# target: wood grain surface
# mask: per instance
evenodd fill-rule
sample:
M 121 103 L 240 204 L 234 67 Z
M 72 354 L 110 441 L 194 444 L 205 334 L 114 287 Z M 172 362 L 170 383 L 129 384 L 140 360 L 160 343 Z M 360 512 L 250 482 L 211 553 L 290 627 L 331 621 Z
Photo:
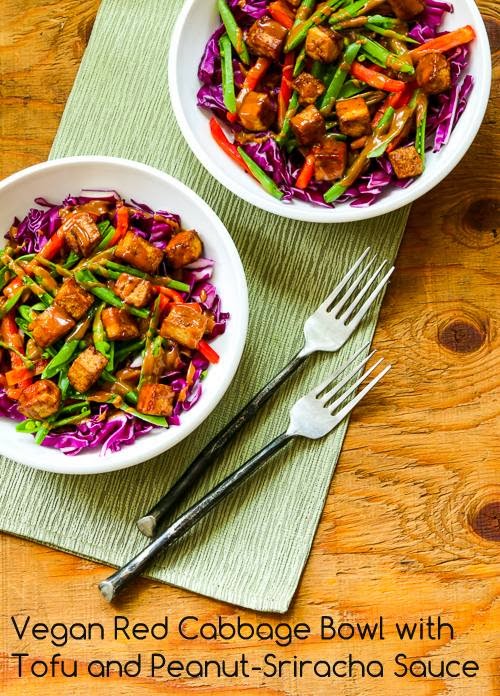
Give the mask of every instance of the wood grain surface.
M 498 589 L 500 536 L 499 436 L 499 318 L 500 302 L 498 129 L 499 18 L 497 0 L 480 0 L 479 5 L 486 20 L 493 49 L 496 84 L 482 129 L 466 157 L 442 184 L 414 205 L 374 343 L 395 366 L 376 397 L 366 399 L 353 417 L 309 561 L 292 608 L 286 617 L 259 615 L 150 581 L 139 581 L 112 607 L 104 604 L 95 588 L 108 571 L 105 567 L 13 537 L 1 535 L 1 694 L 80 694 L 87 688 L 99 694 L 199 693 L 301 695 L 336 693 L 348 696 L 378 696 L 387 694 L 489 696 L 500 693 Z M 95 0 L 2 0 L 0 12 L 0 176 L 46 159 L 100 3 Z M 219 615 L 253 623 L 308 622 L 315 629 L 322 615 L 332 615 L 336 621 L 373 622 L 382 614 L 386 625 L 385 641 L 339 640 L 321 642 L 317 636 L 281 649 L 266 641 L 184 641 L 173 633 L 165 645 L 149 637 L 139 643 L 118 639 L 73 642 L 64 649 L 30 638 L 16 641 L 10 615 L 48 622 L 102 622 L 110 630 L 115 615 L 126 614 L 131 621 L 158 622 L 168 614 L 173 625 L 186 614 L 211 622 Z M 350 653 L 358 659 L 383 661 L 387 666 L 385 680 L 361 678 L 320 679 L 308 672 L 301 679 L 288 672 L 283 678 L 266 679 L 256 671 L 246 678 L 120 678 L 115 670 L 110 679 L 17 677 L 12 652 L 20 649 L 35 658 L 47 658 L 57 651 L 83 668 L 93 659 L 131 659 L 140 652 L 165 651 L 171 659 L 226 659 L 231 664 L 244 652 L 253 662 L 272 651 L 281 659 L 340 660 Z M 399 652 L 432 660 L 437 669 L 440 660 L 476 660 L 480 666 L 477 678 L 396 678 L 392 659 Z M 451 622 L 455 631 L 453 641 L 445 630 L 440 638 L 402 643 L 394 632 L 394 621 L 427 619 L 429 615 Z

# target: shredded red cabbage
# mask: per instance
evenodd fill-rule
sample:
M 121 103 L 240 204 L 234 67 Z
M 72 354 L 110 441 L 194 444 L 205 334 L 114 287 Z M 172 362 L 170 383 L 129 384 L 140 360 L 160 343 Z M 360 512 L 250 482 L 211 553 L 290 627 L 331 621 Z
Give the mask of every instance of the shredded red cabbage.
M 43 442 L 43 446 L 56 448 L 68 455 L 76 455 L 86 449 L 100 448 L 101 454 L 118 451 L 124 446 L 134 443 L 136 438 L 150 432 L 155 427 L 134 416 L 110 409 L 107 405 L 101 405 L 92 417 L 61 432 L 50 433 Z M 17 229 L 15 238 L 25 254 L 38 252 L 61 225 L 59 211 L 61 207 L 79 205 L 95 200 L 117 200 L 121 197 L 114 191 L 111 195 L 69 196 L 60 204 L 51 203 L 41 197 L 34 200 L 38 207 L 30 209 L 23 221 L 15 220 L 14 225 Z M 190 293 L 181 293 L 186 301 L 200 302 L 214 317 L 214 327 L 207 339 L 212 339 L 224 333 L 230 315 L 221 311 L 221 301 L 216 288 L 211 281 L 215 265 L 213 259 L 201 258 L 182 270 L 182 281 L 190 286 Z M 155 211 L 145 204 L 133 201 L 124 203 L 131 208 L 130 223 L 135 232 L 160 248 L 164 248 L 172 235 L 180 228 L 180 216 L 167 211 Z M 162 382 L 171 386 L 178 392 L 187 387 L 186 400 L 177 402 L 173 414 L 168 420 L 170 426 L 180 426 L 182 412 L 190 410 L 202 396 L 202 380 L 210 363 L 197 351 L 192 359 L 195 369 L 194 379 L 188 387 L 186 379 L 190 360 L 181 354 L 182 364 L 176 372 L 164 376 Z M 5 390 L 0 390 L 0 417 L 21 421 L 26 418 L 17 410 L 16 402 L 7 397 Z M 163 267 L 159 270 L 168 275 L 167 268 Z
M 319 183 L 313 179 L 305 191 L 293 186 L 304 160 L 296 151 L 290 155 L 276 145 L 275 140 L 265 133 L 257 133 L 260 142 L 251 142 L 243 145 L 245 150 L 274 181 L 284 193 L 283 201 L 288 202 L 295 198 L 326 207 L 334 207 L 338 204 L 346 203 L 354 207 L 370 206 L 392 187 L 405 188 L 411 185 L 415 179 L 400 180 L 396 177 L 386 156 L 372 162 L 370 171 L 358 179 L 354 185 L 332 205 L 324 202 L 323 195 L 331 184 Z M 469 62 L 470 48 L 462 45 L 446 56 L 451 64 L 452 86 L 448 92 L 430 98 L 427 128 L 427 148 L 437 152 L 448 142 L 451 134 L 465 108 L 474 84 L 472 76 L 464 74 Z M 197 97 L 197 105 L 212 112 L 235 134 L 241 128 L 228 121 L 223 98 L 219 39 L 225 31 L 222 25 L 210 37 L 201 60 L 198 74 L 201 84 Z M 426 0 L 425 10 L 412 25 L 408 35 L 421 43 L 447 32 L 440 31 L 445 15 L 453 12 L 453 5 L 443 0 Z M 229 3 L 242 29 L 248 28 L 254 20 L 266 14 L 267 0 L 255 0 L 242 3 L 236 0 Z M 236 85 L 241 86 L 243 79 L 240 63 L 233 61 Z

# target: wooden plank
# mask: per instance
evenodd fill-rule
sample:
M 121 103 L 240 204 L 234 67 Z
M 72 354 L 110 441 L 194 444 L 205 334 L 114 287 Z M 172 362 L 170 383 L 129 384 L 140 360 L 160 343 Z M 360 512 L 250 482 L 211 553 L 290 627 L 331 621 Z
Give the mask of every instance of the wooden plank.
M 494 632 L 498 630 L 498 554 L 500 503 L 498 475 L 499 369 L 499 254 L 498 91 L 493 93 L 484 125 L 467 156 L 442 184 L 414 205 L 375 339 L 375 345 L 395 364 L 382 392 L 363 403 L 354 416 L 308 564 L 294 604 L 286 617 L 269 617 L 242 610 L 150 581 L 140 581 L 112 607 L 103 604 L 95 586 L 107 574 L 107 568 L 14 537 L 0 536 L 2 694 L 36 693 L 42 684 L 55 696 L 81 693 L 85 686 L 112 694 L 207 693 L 241 694 L 314 695 L 335 692 L 351 696 L 388 694 L 489 696 L 499 692 Z M 316 636 L 280 649 L 272 641 L 185 642 L 173 633 L 165 644 L 149 638 L 139 644 L 107 639 L 60 649 L 32 639 L 22 640 L 23 651 L 45 658 L 55 652 L 77 660 L 82 671 L 92 659 L 131 659 L 138 652 L 166 651 L 170 658 L 235 660 L 244 652 L 254 663 L 271 651 L 283 659 L 342 659 L 347 655 L 382 660 L 387 666 L 386 680 L 351 678 L 327 680 L 307 674 L 301 679 L 288 673 L 281 679 L 267 679 L 255 672 L 249 679 L 183 679 L 151 678 L 98 680 L 85 677 L 74 683 L 60 676 L 44 682 L 34 677 L 17 680 L 15 660 L 7 658 L 15 645 L 10 617 L 13 613 L 49 622 L 102 621 L 109 630 L 115 615 L 123 614 L 136 621 L 159 622 L 167 613 L 173 624 L 188 613 L 210 622 L 220 615 L 253 623 L 307 622 L 316 628 L 322 615 L 333 615 L 336 620 L 374 622 L 383 613 L 388 632 L 385 641 L 371 645 L 361 640 L 322 642 Z M 99 0 L 3 0 L 0 35 L 0 173 L 1 177 L 46 158 L 90 32 Z M 476 679 L 397 679 L 393 674 L 393 655 L 406 651 L 407 655 L 478 661 L 481 669 Z M 402 645 L 394 634 L 394 621 L 439 615 L 453 624 L 456 636 Z M 498 86 L 498 12 L 496 0 L 480 0 L 495 53 L 495 74 Z

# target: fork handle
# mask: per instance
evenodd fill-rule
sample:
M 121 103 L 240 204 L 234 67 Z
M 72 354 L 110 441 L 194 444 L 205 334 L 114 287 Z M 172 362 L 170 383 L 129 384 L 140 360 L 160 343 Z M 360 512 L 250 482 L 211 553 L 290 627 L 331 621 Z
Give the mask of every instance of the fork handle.
M 216 457 L 245 424 L 250 421 L 259 409 L 285 381 L 292 374 L 301 366 L 308 356 L 300 351 L 268 384 L 264 386 L 222 430 L 218 432 L 215 436 L 191 463 L 181 476 L 152 509 L 137 521 L 138 528 L 145 536 L 154 537 L 159 524 L 174 507 L 200 479 L 201 475 L 213 462 Z
M 103 597 L 110 602 L 125 586 L 130 580 L 138 575 L 147 567 L 160 551 L 164 550 L 181 537 L 246 480 L 260 469 L 267 460 L 297 435 L 283 433 L 252 457 L 195 503 L 134 558 L 119 569 L 113 574 L 99 584 L 99 588 Z

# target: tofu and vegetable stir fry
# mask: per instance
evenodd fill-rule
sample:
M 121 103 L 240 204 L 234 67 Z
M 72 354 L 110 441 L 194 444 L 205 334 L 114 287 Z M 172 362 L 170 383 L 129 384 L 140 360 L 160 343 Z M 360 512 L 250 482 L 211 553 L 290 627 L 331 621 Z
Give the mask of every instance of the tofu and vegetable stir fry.
M 223 313 L 217 290 L 211 282 L 214 263 L 204 256 L 203 241 L 196 230 L 183 229 L 178 216 L 104 193 L 99 196 L 68 197 L 61 205 L 52 205 L 40 198 L 23 221 L 15 220 L 6 237 L 6 246 L 0 252 L 0 415 L 19 420 L 18 431 L 33 434 L 37 443 L 62 449 L 66 454 L 76 454 L 86 448 L 100 446 L 104 452 L 118 449 L 156 426 L 179 425 L 181 413 L 191 408 L 202 395 L 202 382 L 210 365 L 220 360 L 208 341 L 224 332 L 228 315 Z
M 202 86 L 198 94 L 198 105 L 214 112 L 210 127 L 214 139 L 232 160 L 256 179 L 269 194 L 285 201 L 297 198 L 322 205 L 350 201 L 352 205 L 368 206 L 390 186 L 406 186 L 424 171 L 427 149 L 439 150 L 446 143 L 464 108 L 473 85 L 471 76 L 462 77 L 468 62 L 469 47 L 476 35 L 469 25 L 447 33 L 440 28 L 445 14 L 454 10 L 449 3 L 438 0 L 272 0 L 216 0 L 222 24 L 209 40 L 198 71 Z

